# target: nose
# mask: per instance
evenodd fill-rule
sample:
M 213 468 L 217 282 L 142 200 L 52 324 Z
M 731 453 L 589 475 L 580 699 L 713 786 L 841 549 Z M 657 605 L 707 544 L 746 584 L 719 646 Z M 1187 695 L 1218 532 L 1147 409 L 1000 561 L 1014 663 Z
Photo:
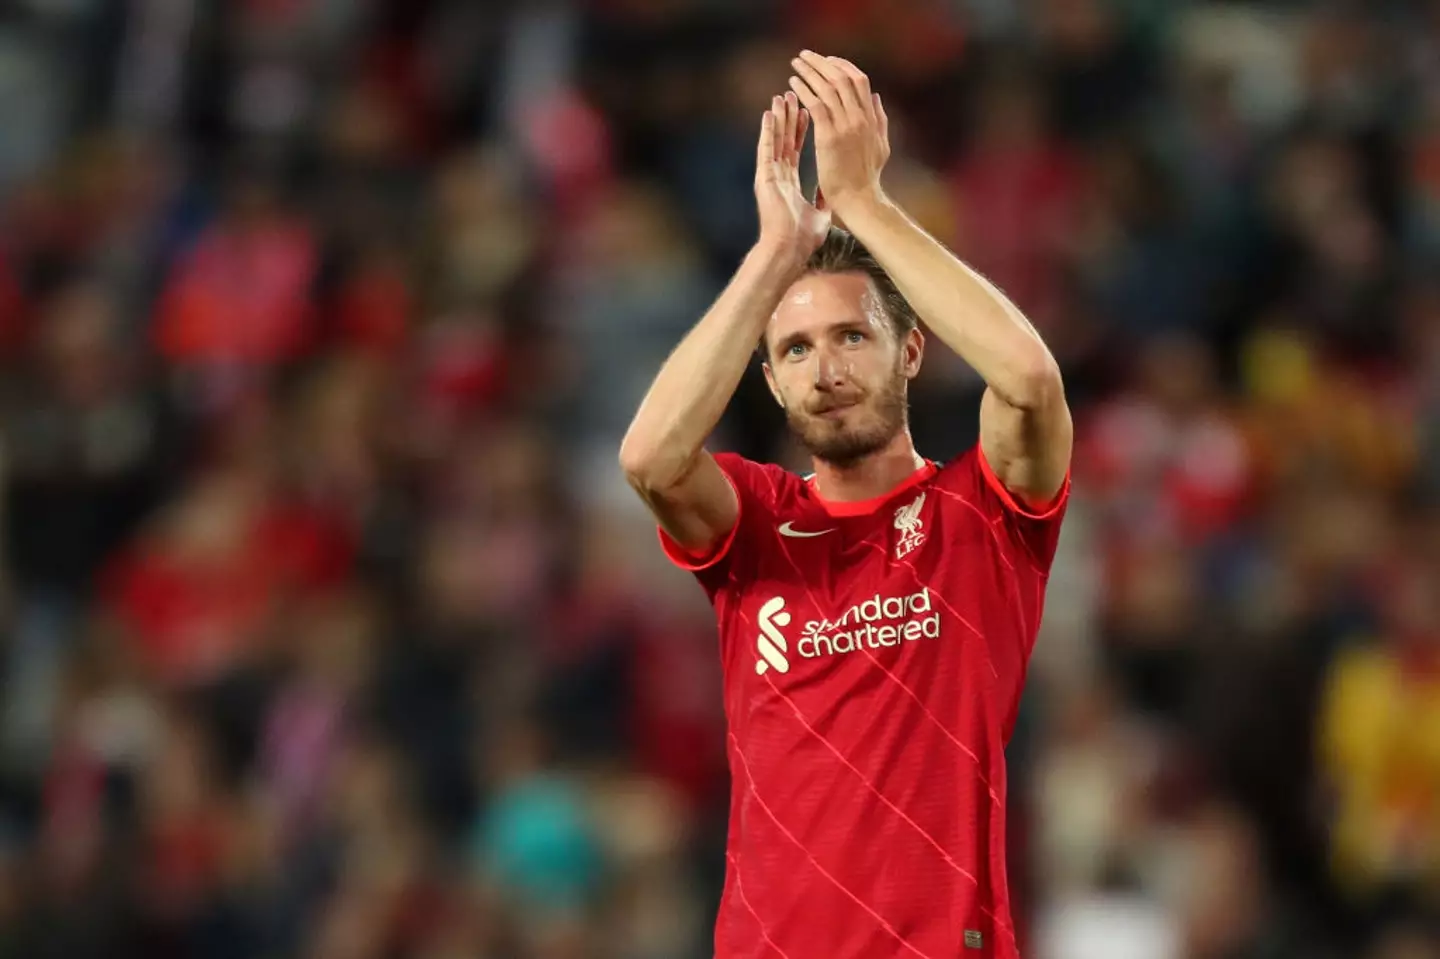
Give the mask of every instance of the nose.
M 843 385 L 848 375 L 841 358 L 833 350 L 823 347 L 815 350 L 815 388 L 824 391 L 830 391 Z

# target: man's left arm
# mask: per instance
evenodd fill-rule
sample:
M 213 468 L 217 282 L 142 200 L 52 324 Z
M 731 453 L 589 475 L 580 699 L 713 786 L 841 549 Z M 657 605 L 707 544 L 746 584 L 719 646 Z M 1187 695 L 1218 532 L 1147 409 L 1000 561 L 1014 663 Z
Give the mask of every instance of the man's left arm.
M 980 412 L 981 451 L 998 480 L 1029 507 L 1043 507 L 1058 494 L 1068 473 L 1073 439 L 1073 428 L 1057 363 L 1033 327 L 1001 291 L 930 236 L 883 193 L 879 175 L 889 155 L 888 122 L 879 97 L 870 91 L 867 77 L 849 61 L 806 52 L 792 62 L 797 75 L 790 84 L 812 115 L 820 186 L 824 202 L 880 263 L 929 329 L 977 371 L 987 385 Z

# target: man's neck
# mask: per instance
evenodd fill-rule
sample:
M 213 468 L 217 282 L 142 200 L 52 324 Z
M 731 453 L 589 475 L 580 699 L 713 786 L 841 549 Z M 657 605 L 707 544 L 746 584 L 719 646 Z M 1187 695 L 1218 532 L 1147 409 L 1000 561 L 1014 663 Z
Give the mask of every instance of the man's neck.
M 843 467 L 814 458 L 814 488 L 820 497 L 831 502 L 860 502 L 881 496 L 893 490 L 924 465 L 924 461 L 916 452 L 908 428 L 900 431 L 885 447 L 854 463 Z

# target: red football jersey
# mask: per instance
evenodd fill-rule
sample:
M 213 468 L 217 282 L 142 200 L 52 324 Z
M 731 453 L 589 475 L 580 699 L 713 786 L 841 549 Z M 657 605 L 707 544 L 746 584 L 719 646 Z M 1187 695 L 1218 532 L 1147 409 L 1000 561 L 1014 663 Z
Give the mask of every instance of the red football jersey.
M 716 928 L 716 959 L 871 959 L 906 956 L 946 959 L 1018 956 L 1006 883 L 1006 744 L 1014 723 L 1070 483 L 1042 515 L 1021 507 L 995 478 L 977 447 L 943 468 L 929 463 L 888 495 L 864 503 L 828 504 L 800 476 L 727 453 L 716 457 L 740 498 L 738 526 L 713 555 L 696 561 L 661 533 L 670 559 L 694 572 L 716 607 L 720 631 L 732 787 L 726 882 Z

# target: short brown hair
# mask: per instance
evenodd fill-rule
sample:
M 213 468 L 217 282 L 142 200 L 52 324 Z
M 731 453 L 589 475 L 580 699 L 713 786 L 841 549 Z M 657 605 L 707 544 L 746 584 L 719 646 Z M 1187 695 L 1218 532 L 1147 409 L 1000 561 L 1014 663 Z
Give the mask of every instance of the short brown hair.
M 825 239 L 808 260 L 802 275 L 861 273 L 868 277 L 877 291 L 897 339 L 901 340 L 918 325 L 918 317 L 912 307 L 874 256 L 850 232 L 832 226 Z M 768 360 L 768 344 L 763 334 L 759 346 L 762 356 Z

